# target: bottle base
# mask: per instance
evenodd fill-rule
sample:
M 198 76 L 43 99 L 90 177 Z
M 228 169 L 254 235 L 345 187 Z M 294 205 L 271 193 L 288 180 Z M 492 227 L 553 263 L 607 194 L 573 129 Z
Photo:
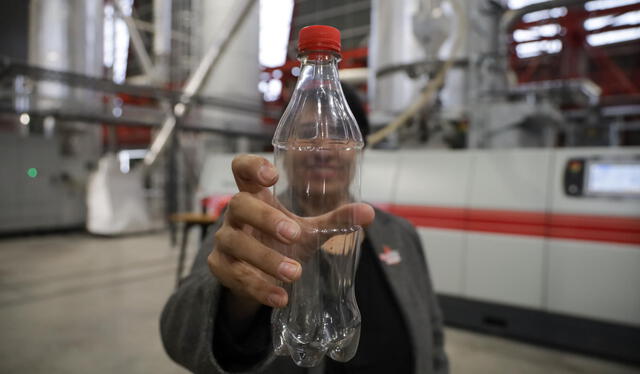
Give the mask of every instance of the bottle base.
M 328 351 L 328 355 L 334 360 L 340 362 L 346 362 L 351 360 L 355 356 L 359 344 L 360 332 L 360 328 L 358 327 L 356 328 L 349 328 L 346 332 L 344 338 L 341 339 L 335 342 L 333 347 Z
M 349 328 L 343 331 L 342 338 L 335 340 L 330 344 L 322 343 L 304 343 L 300 341 L 293 336 L 289 336 L 285 333 L 275 340 L 274 348 L 275 355 L 286 356 L 290 356 L 296 365 L 302 367 L 313 367 L 318 365 L 325 355 L 338 362 L 346 362 L 350 360 L 355 356 L 359 344 L 360 330 L 359 326 L 355 328 Z
M 322 360 L 326 353 L 326 349 L 307 347 L 296 347 L 298 348 L 289 347 L 289 352 L 291 357 L 296 365 L 302 367 L 314 367 L 318 365 Z

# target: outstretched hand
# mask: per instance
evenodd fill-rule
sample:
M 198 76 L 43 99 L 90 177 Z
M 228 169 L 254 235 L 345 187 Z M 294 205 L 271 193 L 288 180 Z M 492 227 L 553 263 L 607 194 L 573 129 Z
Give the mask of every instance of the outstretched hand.
M 239 155 L 232 161 L 232 169 L 239 192 L 231 199 L 222 225 L 215 235 L 216 243 L 208 258 L 209 269 L 231 292 L 236 311 L 250 313 L 261 304 L 279 308 L 286 306 L 288 299 L 286 291 L 278 285 L 278 281 L 289 283 L 298 279 L 303 271 L 300 262 L 295 259 L 305 258 L 304 254 L 289 253 L 290 258 L 277 248 L 289 247 L 304 248 L 305 241 L 314 239 L 313 232 L 331 227 L 336 224 L 351 224 L 365 227 L 374 220 L 374 211 L 369 205 L 361 203 L 346 204 L 331 212 L 315 217 L 300 217 L 286 210 L 277 202 L 269 188 L 278 181 L 278 173 L 274 166 L 264 158 L 253 155 Z

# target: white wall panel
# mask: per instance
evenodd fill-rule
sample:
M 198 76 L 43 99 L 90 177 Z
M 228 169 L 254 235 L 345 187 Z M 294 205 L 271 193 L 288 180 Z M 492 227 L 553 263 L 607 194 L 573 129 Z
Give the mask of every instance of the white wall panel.
M 550 253 L 549 261 L 548 306 L 550 311 L 631 324 L 640 326 L 640 246 L 618 245 L 609 243 L 582 242 L 566 240 L 549 240 Z
M 427 228 L 419 228 L 418 230 L 425 252 L 435 290 L 440 293 L 455 295 L 462 295 L 463 285 L 463 269 L 465 250 L 464 246 L 465 242 L 465 233 L 457 230 L 451 230 Z
M 478 152 L 475 158 L 470 203 L 471 208 L 508 209 L 544 211 L 546 203 L 547 191 L 549 184 L 549 168 L 550 152 L 546 150 L 519 150 L 495 150 Z
M 543 240 L 522 236 L 500 234 L 468 233 L 468 244 L 465 268 L 466 274 L 464 288 L 464 293 L 467 297 L 526 307 L 541 308 L 543 297 Z
M 464 151 L 409 151 L 402 153 L 400 161 L 396 198 L 396 202 L 400 204 L 417 204 L 461 207 L 465 205 L 471 165 L 472 152 Z
M 368 150 L 364 152 L 362 172 L 362 200 L 371 203 L 388 203 L 392 202 L 393 198 L 394 187 L 397 181 L 398 165 L 399 156 L 398 152 L 390 151 L 382 151 Z

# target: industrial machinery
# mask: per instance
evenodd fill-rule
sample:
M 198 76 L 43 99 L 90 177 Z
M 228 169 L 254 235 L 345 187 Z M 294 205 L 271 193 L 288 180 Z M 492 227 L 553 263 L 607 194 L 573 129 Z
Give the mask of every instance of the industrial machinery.
M 636 362 L 640 358 L 636 349 L 640 333 L 640 295 L 637 291 L 640 276 L 640 147 L 611 149 L 601 148 L 435 151 L 371 152 L 365 156 L 363 196 L 384 208 L 411 221 L 417 227 L 425 248 L 436 290 L 439 294 L 447 323 Z M 384 182 L 378 175 L 394 175 Z
M 369 83 L 373 126 L 380 117 L 379 130 L 368 139 L 387 148 L 417 148 L 389 153 L 370 152 L 365 158 L 364 197 L 417 225 L 447 320 L 451 324 L 640 363 L 640 304 L 640 252 L 640 148 L 593 148 L 586 145 L 621 145 L 617 123 L 633 128 L 639 113 L 637 90 L 632 84 L 623 95 L 612 95 L 606 80 L 584 67 L 584 61 L 593 58 L 600 67 L 604 60 L 623 88 L 628 78 L 607 56 L 595 39 L 635 21 L 616 22 L 640 7 L 626 3 L 615 13 L 606 13 L 620 5 L 599 1 L 465 1 L 402 1 L 404 21 L 394 19 L 394 12 L 376 11 L 386 4 L 373 1 L 370 64 Z M 404 56 L 400 51 L 385 51 L 385 41 L 401 37 L 402 28 L 386 29 L 388 23 L 408 24 L 412 14 L 413 31 L 427 58 L 395 61 L 395 67 L 382 64 L 390 56 Z M 420 149 L 415 130 L 402 138 L 401 126 L 422 123 L 428 146 L 468 148 L 461 151 Z M 542 63 L 574 60 L 574 66 L 562 66 L 556 71 L 531 78 Z M 443 45 L 434 29 L 447 30 L 450 37 Z M 632 45 L 617 53 L 640 53 Z M 555 59 L 564 42 L 565 51 L 561 60 Z M 401 95 L 409 87 L 419 94 Z M 510 10 L 510 3 L 525 5 Z M 379 175 L 395 176 L 384 181 Z M 396 73 L 380 77 L 386 70 Z M 581 48 L 588 54 L 576 56 Z M 399 43 L 406 48 L 416 48 L 406 43 Z M 404 106 L 396 102 L 404 97 Z
M 539 0 L 483 1 L 405 0 L 389 4 L 383 1 L 373 1 L 369 60 L 368 89 L 372 125 L 378 129 L 379 135 L 373 135 L 370 143 L 387 148 L 431 146 L 462 148 L 495 148 L 638 144 L 635 139 L 640 111 L 640 90 L 637 86 L 639 44 L 637 40 L 640 4 L 632 1 Z M 450 36 L 443 43 L 442 35 Z M 404 40 L 396 44 L 391 40 Z

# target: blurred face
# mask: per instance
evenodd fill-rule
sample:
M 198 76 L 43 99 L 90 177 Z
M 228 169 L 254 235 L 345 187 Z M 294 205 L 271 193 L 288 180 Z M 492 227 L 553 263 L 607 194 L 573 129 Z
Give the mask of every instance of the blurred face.
M 316 126 L 317 121 L 332 121 L 332 113 L 325 113 L 314 105 L 310 105 L 296 118 L 297 124 L 291 138 L 295 139 L 289 145 L 283 159 L 290 190 L 296 203 L 318 213 L 325 212 L 338 207 L 341 204 L 351 200 L 349 188 L 354 177 L 360 151 L 355 148 L 355 141 L 350 141 L 331 139 L 334 134 L 318 134 L 319 128 L 327 126 Z
M 349 199 L 349 187 L 354 175 L 357 151 L 352 145 L 338 144 L 331 144 L 326 141 L 317 141 L 313 142 L 302 142 L 288 151 L 285 160 L 289 182 L 297 198 L 308 198 L 316 200 L 323 200 L 327 203 L 332 202 L 336 204 Z

